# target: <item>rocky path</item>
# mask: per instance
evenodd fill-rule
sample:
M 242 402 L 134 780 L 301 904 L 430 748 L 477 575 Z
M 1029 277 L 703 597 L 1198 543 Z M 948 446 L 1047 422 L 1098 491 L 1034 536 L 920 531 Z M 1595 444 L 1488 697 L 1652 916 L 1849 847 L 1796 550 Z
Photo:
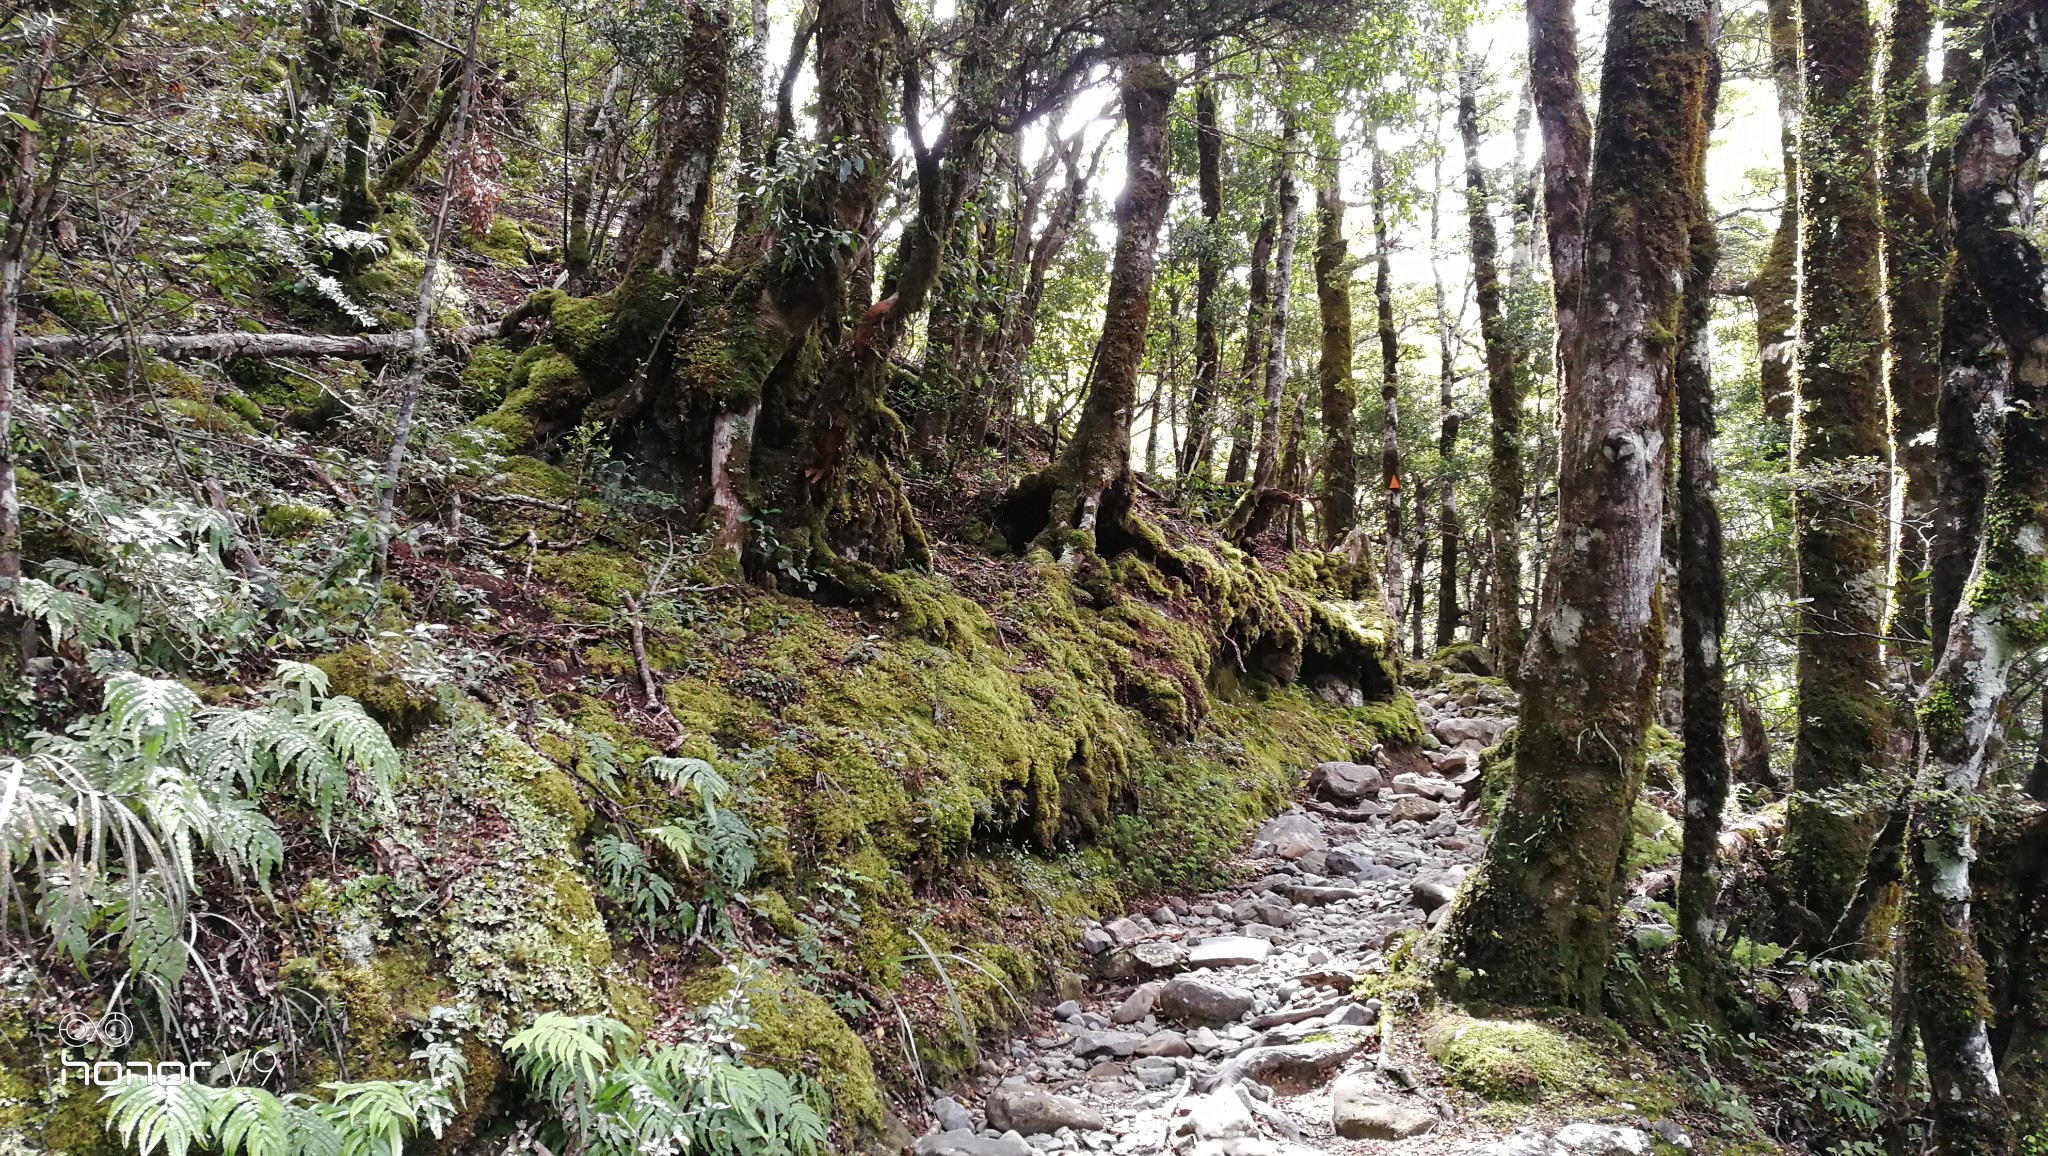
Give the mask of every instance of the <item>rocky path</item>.
M 1383 952 L 1405 931 L 1440 921 L 1462 877 L 1484 853 L 1477 796 L 1479 752 L 1512 726 L 1515 703 L 1506 691 L 1484 687 L 1455 698 L 1443 690 L 1418 695 L 1427 736 L 1419 750 L 1375 748 L 1369 763 L 1329 763 L 1313 768 L 1299 803 L 1259 828 L 1245 856 L 1257 880 L 1234 891 L 1178 898 L 1086 930 L 1079 942 L 1080 968 L 1095 978 L 1087 998 L 1059 1003 L 997 1057 L 985 1085 L 933 1103 L 936 1126 L 915 1145 L 918 1156 L 1029 1156 L 1107 1152 L 1170 1156 L 1301 1156 L 1313 1152 L 1486 1153 L 1490 1156 L 1644 1156 L 1651 1146 L 1643 1132 L 1590 1123 L 1503 1135 L 1458 1119 L 1447 1097 L 1416 1076 L 1422 1051 L 1379 1000 L 1353 998 L 1358 979 L 1387 968 Z

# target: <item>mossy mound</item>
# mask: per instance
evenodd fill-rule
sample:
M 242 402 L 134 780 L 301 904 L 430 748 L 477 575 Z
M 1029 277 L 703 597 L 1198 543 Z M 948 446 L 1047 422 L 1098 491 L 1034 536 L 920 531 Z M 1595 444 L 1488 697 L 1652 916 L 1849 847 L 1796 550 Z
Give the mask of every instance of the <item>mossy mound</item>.
M 387 730 L 395 742 L 405 743 L 425 728 L 446 720 L 443 702 L 433 693 L 415 687 L 405 681 L 390 662 L 367 646 L 357 645 L 316 659 L 314 663 L 328 675 L 330 693 L 352 697 Z
M 1533 1105 L 1590 1116 L 1657 1115 L 1678 1103 L 1672 1076 L 1651 1057 L 1615 1033 L 1590 1034 L 1558 1021 L 1535 1019 L 1485 1019 L 1449 1013 L 1437 1019 L 1424 1031 L 1424 1045 L 1451 1085 L 1490 1104 Z

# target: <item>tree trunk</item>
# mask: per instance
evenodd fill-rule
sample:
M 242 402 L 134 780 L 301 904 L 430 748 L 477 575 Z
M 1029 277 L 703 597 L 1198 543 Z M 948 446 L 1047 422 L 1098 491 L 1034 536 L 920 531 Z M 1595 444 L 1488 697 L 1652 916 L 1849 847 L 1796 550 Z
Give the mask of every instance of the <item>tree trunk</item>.
M 601 238 L 593 236 L 590 219 L 598 183 L 617 129 L 618 93 L 626 78 L 625 65 L 615 65 L 608 75 L 605 89 L 587 111 L 582 132 L 582 154 L 574 183 L 570 191 L 567 233 L 564 246 L 565 278 L 564 291 L 572 295 L 583 293 L 601 246 Z
M 1683 780 L 1685 801 L 1677 901 L 1681 951 L 1701 995 L 1710 991 L 1719 960 L 1715 908 L 1720 889 L 1719 843 L 1730 782 L 1726 745 L 1725 673 L 1721 657 L 1726 610 L 1723 539 L 1714 444 L 1716 429 L 1711 331 L 1714 280 L 1719 254 L 1717 230 L 1706 194 L 1705 149 L 1693 177 L 1695 202 L 1676 375 L 1679 438 L 1678 507 L 1679 562 L 1677 604 L 1682 620 L 1683 680 Z M 1711 67 L 1704 121 L 1711 132 L 1720 81 L 1718 60 Z
M 1352 374 L 1353 342 L 1350 285 L 1353 270 L 1343 232 L 1344 203 L 1339 182 L 1335 150 L 1322 159 L 1318 196 L 1318 231 L 1315 268 L 1322 337 L 1318 373 L 1324 442 L 1320 469 L 1322 542 L 1332 549 L 1344 540 L 1356 524 L 1357 454 L 1355 426 L 1356 392 Z
M 1037 315 L 1052 264 L 1068 242 L 1100 156 L 1099 150 L 1085 170 L 1078 160 L 1079 137 L 1063 144 L 1061 161 L 1068 177 L 1047 216 L 1046 224 L 1032 243 L 1029 267 L 1022 293 L 1014 309 L 1014 315 L 999 338 L 1001 350 L 995 366 L 994 415 L 1006 431 L 1014 415 L 1022 383 L 1023 368 L 1036 335 Z
M 1282 396 L 1288 379 L 1287 340 L 1293 261 L 1299 230 L 1299 198 L 1293 171 L 1294 120 L 1290 112 L 1281 146 L 1277 195 L 1279 227 L 1271 286 L 1271 306 L 1266 319 L 1264 390 L 1260 410 L 1259 439 L 1252 485 L 1254 491 L 1271 488 L 1275 482 L 1280 439 Z
M 1440 270 L 1439 220 L 1443 186 L 1440 156 L 1436 161 L 1430 209 L 1430 239 L 1433 288 L 1439 346 L 1439 421 L 1438 438 L 1439 472 L 1437 480 L 1439 557 L 1434 644 L 1438 650 L 1453 644 L 1460 613 L 1458 594 L 1461 533 L 1456 501 L 1456 447 L 1462 416 L 1455 407 L 1454 388 L 1456 381 L 1456 322 L 1450 311 Z
M 1989 14 L 1984 81 L 1956 141 L 1952 208 L 1957 251 L 1988 304 L 2012 358 L 2010 393 L 2002 414 L 1998 467 L 1987 499 L 1984 529 L 1969 583 L 1918 711 L 1923 736 L 1922 795 L 1910 841 L 1913 863 L 1907 929 L 1909 960 L 1933 1098 L 1933 1149 L 1939 1153 L 1996 1153 L 2010 1150 L 2013 1139 L 1989 1040 L 1984 962 L 1974 943 L 1971 906 L 1977 800 L 1990 770 L 1987 754 L 2014 657 L 2048 641 L 2048 269 L 2026 226 L 2030 163 L 2042 147 L 2042 121 L 2048 110 L 2048 15 L 2032 0 L 2001 0 Z
M 1021 485 L 1009 500 L 1011 524 L 1021 530 L 1034 520 L 1041 527 L 1030 534 L 1010 533 L 1011 541 L 1032 540 L 1058 557 L 1075 548 L 1094 551 L 1107 497 L 1128 505 L 1131 417 L 1136 405 L 1139 370 L 1144 356 L 1156 262 L 1157 237 L 1170 200 L 1167 119 L 1176 84 L 1155 54 L 1131 53 L 1122 60 L 1122 95 L 1127 134 L 1125 186 L 1116 208 L 1117 232 L 1103 325 L 1090 369 L 1091 386 L 1073 435 L 1057 464 Z
M 1543 139 L 1543 199 L 1553 286 L 1557 367 L 1564 383 L 1575 381 L 1573 360 L 1579 347 L 1580 287 L 1583 274 L 1589 169 L 1592 152 L 1592 129 L 1582 96 L 1574 0 L 1533 0 L 1525 6 L 1528 31 L 1530 84 Z
M 1885 765 L 1890 705 L 1885 695 L 1880 633 L 1884 617 L 1886 412 L 1881 377 L 1884 343 L 1873 93 L 1873 34 L 1864 0 L 1804 0 L 1802 16 L 1806 86 L 1802 134 L 1800 334 L 1797 417 L 1792 452 L 1798 485 L 1793 500 L 1799 610 L 1797 681 L 1799 707 L 1791 799 L 1780 868 L 1790 896 L 1789 925 L 1801 943 L 1816 948 L 1843 912 L 1860 873 L 1876 824 L 1869 814 L 1849 813 L 1834 794 L 1864 781 L 1867 769 Z
M 1270 292 L 1270 266 L 1276 222 L 1270 210 L 1261 219 L 1251 252 L 1246 329 L 1239 379 L 1238 397 L 1233 421 L 1231 454 L 1227 462 L 1225 480 L 1227 484 L 1242 484 L 1248 477 L 1259 408 L 1261 372 L 1265 363 L 1263 354 Z
M 1381 357 L 1381 468 L 1385 563 L 1384 588 L 1389 620 L 1393 633 L 1389 653 L 1400 653 L 1400 634 L 1405 618 L 1403 601 L 1406 588 L 1401 463 L 1398 436 L 1399 341 L 1393 312 L 1384 167 L 1375 132 L 1371 161 L 1371 185 L 1375 254 L 1376 325 Z
M 1187 416 L 1185 445 L 1178 466 L 1181 476 L 1205 475 L 1212 448 L 1212 425 L 1220 378 L 1221 361 L 1217 294 L 1221 279 L 1220 230 L 1222 208 L 1221 141 L 1216 104 L 1211 84 L 1205 81 L 1197 87 L 1195 97 L 1198 186 L 1204 225 L 1197 260 L 1197 293 L 1195 311 L 1195 378 Z M 1207 72 L 1208 53 L 1205 47 L 1196 60 L 1198 69 Z
M 1461 43 L 1458 119 L 1464 154 L 1468 223 L 1475 295 L 1486 362 L 1490 419 L 1487 522 L 1490 568 L 1488 617 L 1496 669 L 1512 679 L 1519 664 L 1523 642 L 1520 620 L 1521 572 L 1519 523 L 1524 494 L 1521 448 L 1522 368 L 1507 316 L 1503 312 L 1498 243 L 1480 152 L 1478 93 L 1480 61 L 1466 56 Z
M 1617 0 L 1610 7 L 1601 91 L 1598 151 L 1587 206 L 1587 234 L 1603 241 L 1587 249 L 1575 379 L 1561 398 L 1559 526 L 1524 664 L 1514 783 L 1479 873 L 1466 884 L 1445 935 L 1443 980 L 1461 994 L 1506 1002 L 1596 1009 L 1610 948 L 1631 810 L 1644 775 L 1646 734 L 1656 675 L 1656 613 L 1667 425 L 1695 198 L 1692 189 L 1707 135 L 1704 114 L 1712 55 L 1712 10 Z M 1538 13 L 1556 7 L 1531 9 L 1532 51 L 1558 34 Z
M 1799 313 L 1797 278 L 1800 257 L 1799 176 L 1799 137 L 1804 111 L 1804 89 L 1800 64 L 1799 0 L 1767 0 L 1767 15 L 1771 66 L 1779 118 L 1783 193 L 1777 228 L 1749 289 L 1756 319 L 1761 394 L 1765 413 L 1777 428 L 1789 431 L 1795 390 Z
M 1910 666 L 1922 673 L 1931 664 L 1924 646 L 1928 636 L 1925 572 L 1935 496 L 1934 441 L 1938 400 L 1941 304 L 1948 263 L 1946 240 L 1927 186 L 1929 86 L 1926 64 L 1933 23 L 1930 0 L 1895 0 L 1886 39 L 1886 63 L 1882 84 L 1884 162 L 1881 185 L 1887 315 L 1887 384 L 1891 413 L 1891 443 L 1895 476 L 1902 475 L 1893 563 L 1891 625 L 1886 634 Z
M 650 273 L 673 279 L 684 277 L 697 268 L 717 158 L 725 124 L 731 65 L 725 19 L 703 8 L 692 6 L 685 11 L 686 24 L 673 73 L 662 76 L 663 92 L 655 107 L 655 167 L 620 233 L 632 241 L 623 279 Z

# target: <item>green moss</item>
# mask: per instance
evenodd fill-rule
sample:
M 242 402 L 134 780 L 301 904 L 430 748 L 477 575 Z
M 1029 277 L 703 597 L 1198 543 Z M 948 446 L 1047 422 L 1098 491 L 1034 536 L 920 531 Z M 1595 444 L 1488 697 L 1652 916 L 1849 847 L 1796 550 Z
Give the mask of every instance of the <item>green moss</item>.
M 511 390 L 515 368 L 522 356 L 501 342 L 492 341 L 480 344 L 472 349 L 471 354 L 461 373 L 462 397 L 465 408 L 472 413 L 480 413 L 493 409 L 506 399 Z
M 469 248 L 502 265 L 523 266 L 529 263 L 529 242 L 523 227 L 517 222 L 505 217 L 496 217 L 492 222 L 485 234 L 481 236 L 466 229 L 462 232 L 462 242 Z
M 551 336 L 556 348 L 572 359 L 581 359 L 598 350 L 611 334 L 612 319 L 615 308 L 605 299 L 562 297 L 556 300 L 551 311 Z
M 103 297 L 93 291 L 66 286 L 54 286 L 34 293 L 42 306 L 71 327 L 77 329 L 95 329 L 113 325 L 113 317 Z
M 328 675 L 330 692 L 352 697 L 390 733 L 395 742 L 405 742 L 426 727 L 445 721 L 446 715 L 438 696 L 412 688 L 393 671 L 388 663 L 367 647 L 358 645 L 315 659 L 313 663 Z
M 1557 1111 L 1597 1116 L 1656 1116 L 1677 1103 L 1671 1075 L 1656 1060 L 1613 1033 L 1596 1037 L 1568 1028 L 1564 1022 L 1529 1019 L 1482 1019 L 1450 1013 L 1430 1024 L 1424 1032 L 1424 1045 L 1454 1087 L 1487 1101 L 1544 1106 Z
M 751 1062 L 814 1079 L 831 1099 L 830 1119 L 858 1141 L 872 1138 L 889 1126 L 890 1116 L 866 1046 L 822 997 L 798 984 L 792 976 L 776 968 L 754 974 L 747 986 L 748 1007 L 754 1026 L 739 1036 Z M 687 985 L 694 1000 L 705 1004 L 722 996 L 731 979 L 729 972 L 699 972 Z
M 272 537 L 287 539 L 299 538 L 332 521 L 334 514 L 324 508 L 293 502 L 279 502 L 264 508 L 260 518 L 260 524 L 264 533 Z
M 1623 882 L 1631 881 L 1642 872 L 1677 858 L 1681 848 L 1683 832 L 1680 824 L 1666 813 L 1648 802 L 1638 799 L 1631 813 L 1631 836 L 1628 855 L 1624 865 Z

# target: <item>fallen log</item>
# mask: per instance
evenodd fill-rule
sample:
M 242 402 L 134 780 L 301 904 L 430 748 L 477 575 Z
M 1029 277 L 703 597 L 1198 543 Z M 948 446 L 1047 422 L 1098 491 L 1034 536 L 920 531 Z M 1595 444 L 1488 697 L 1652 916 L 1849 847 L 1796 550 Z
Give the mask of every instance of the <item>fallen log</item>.
M 167 358 L 316 357 L 363 359 L 408 352 L 413 336 L 410 330 L 393 333 L 372 333 L 348 335 L 227 332 L 195 334 L 139 334 L 125 338 L 118 334 L 71 334 L 22 336 L 16 340 L 19 353 L 93 360 L 118 358 L 134 348 Z M 434 332 L 429 339 L 436 345 L 465 344 L 506 335 L 504 323 L 492 323 Z

